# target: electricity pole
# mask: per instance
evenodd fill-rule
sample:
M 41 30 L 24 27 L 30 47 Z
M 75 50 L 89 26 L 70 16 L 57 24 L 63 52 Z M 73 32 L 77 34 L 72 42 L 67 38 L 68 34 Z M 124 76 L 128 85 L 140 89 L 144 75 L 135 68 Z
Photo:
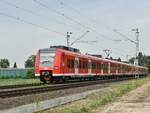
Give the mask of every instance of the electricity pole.
M 66 38 L 67 40 L 67 47 L 70 47 L 70 34 L 71 36 L 72 32 L 67 32 Z
M 126 39 L 127 40 L 134 44 L 135 44 L 136 48 L 136 50 L 135 48 L 136 52 L 135 56 L 136 54 L 134 64 L 137 65 L 139 64 L 138 58 L 139 50 L 139 33 L 140 33 L 138 28 L 134 29 L 131 30 L 135 32 L 136 40 L 132 40 L 122 33 L 115 29 L 114 32 L 115 32 Z M 119 39 L 119 41 L 120 41 L 120 40 Z
M 79 40 L 89 33 L 91 31 L 87 31 L 78 38 L 73 41 L 70 45 L 71 46 Z
M 137 27 L 136 29 L 132 29 L 132 31 L 135 31 L 136 41 L 135 43 L 136 47 L 136 52 L 135 65 L 138 65 L 139 63 L 138 59 L 139 49 L 139 29 Z

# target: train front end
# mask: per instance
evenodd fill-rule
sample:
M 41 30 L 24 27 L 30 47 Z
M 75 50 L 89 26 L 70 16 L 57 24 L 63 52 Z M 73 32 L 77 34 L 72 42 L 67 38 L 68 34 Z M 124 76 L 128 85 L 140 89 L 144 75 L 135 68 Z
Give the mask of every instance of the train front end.
M 39 50 L 36 56 L 35 63 L 35 76 L 39 76 L 41 81 L 45 83 L 52 81 L 53 75 L 53 69 L 55 57 L 56 49 L 54 48 L 50 48 L 48 49 L 43 49 Z

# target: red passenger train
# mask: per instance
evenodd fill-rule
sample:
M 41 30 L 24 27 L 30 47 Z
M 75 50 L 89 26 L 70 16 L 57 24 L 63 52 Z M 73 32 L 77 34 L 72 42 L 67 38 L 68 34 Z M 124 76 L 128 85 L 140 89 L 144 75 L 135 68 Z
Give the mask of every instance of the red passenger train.
M 55 81 L 71 79 L 77 79 L 75 78 L 82 79 L 107 79 L 125 77 L 134 77 L 138 76 L 138 77 L 142 76 L 146 76 L 148 73 L 148 69 L 145 67 L 137 66 L 129 64 L 111 60 L 105 59 L 90 55 L 84 55 L 80 53 L 78 49 L 65 47 L 66 46 L 51 46 L 50 48 L 44 49 L 40 49 L 37 54 L 36 56 L 35 67 L 35 76 L 39 76 L 41 81 L 44 82 Z

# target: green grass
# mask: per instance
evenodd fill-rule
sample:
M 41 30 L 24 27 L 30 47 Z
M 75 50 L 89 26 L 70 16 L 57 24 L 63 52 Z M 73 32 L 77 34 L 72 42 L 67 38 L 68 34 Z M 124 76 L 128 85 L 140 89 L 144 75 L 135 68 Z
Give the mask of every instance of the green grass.
M 41 83 L 39 79 L 21 79 L 17 78 L 15 79 L 0 79 L 0 86 L 9 85 L 16 85 L 29 84 Z
M 84 99 L 74 102 L 64 105 L 63 105 L 59 107 L 53 108 L 38 112 L 39 113 L 89 113 L 93 110 L 106 104 L 110 102 L 112 102 L 118 99 L 118 97 L 120 97 L 127 93 L 128 92 L 136 88 L 149 81 L 150 81 L 150 77 L 145 78 L 136 80 L 125 81 L 121 83 L 116 83 L 112 84 L 111 88 L 108 90 L 104 90 L 100 92 L 94 93 L 88 96 Z

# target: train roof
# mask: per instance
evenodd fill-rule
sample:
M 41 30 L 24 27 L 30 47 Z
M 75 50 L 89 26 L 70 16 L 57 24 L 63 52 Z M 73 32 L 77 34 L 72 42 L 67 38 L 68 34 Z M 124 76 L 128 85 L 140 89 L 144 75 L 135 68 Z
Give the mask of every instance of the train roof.
M 56 48 L 61 49 L 73 52 L 80 53 L 80 50 L 72 47 L 69 47 L 61 45 L 56 45 L 58 46 L 50 46 L 50 48 L 54 48 L 58 49 Z

